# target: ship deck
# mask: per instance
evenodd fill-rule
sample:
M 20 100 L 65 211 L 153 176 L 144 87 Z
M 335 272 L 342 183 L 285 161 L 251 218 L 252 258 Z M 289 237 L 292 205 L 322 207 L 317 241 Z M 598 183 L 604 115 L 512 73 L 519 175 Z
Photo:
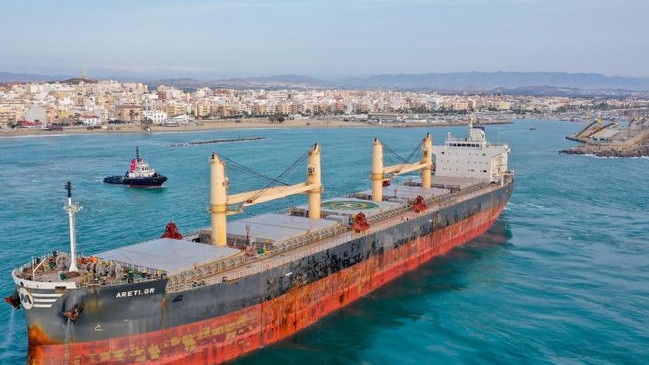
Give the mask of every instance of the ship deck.
M 349 240 L 354 235 L 349 228 L 355 216 L 362 212 L 374 229 L 395 224 L 400 220 L 416 214 L 407 208 L 419 194 L 430 204 L 435 201 L 434 206 L 440 206 L 457 191 L 463 191 L 462 196 L 469 196 L 471 191 L 488 184 L 485 180 L 473 178 L 449 177 L 434 177 L 431 189 L 418 186 L 418 180 L 383 187 L 384 200 L 377 202 L 371 200 L 371 191 L 364 191 L 345 197 L 330 198 L 322 202 L 322 219 L 315 220 L 307 218 L 307 205 L 297 206 L 288 211 L 265 214 L 227 222 L 229 246 L 218 246 L 194 241 L 203 241 L 201 233 L 188 236 L 180 240 L 162 238 L 124 246 L 96 254 L 92 258 L 97 260 L 80 266 L 79 276 L 59 277 L 59 270 L 43 268 L 33 277 L 38 282 L 51 281 L 75 282 L 79 285 L 118 284 L 129 280 L 127 272 L 135 273 L 133 280 L 138 281 L 155 279 L 165 275 L 173 279 L 171 290 L 178 290 L 189 286 L 222 281 L 226 278 L 242 277 L 265 267 L 280 265 L 295 257 L 309 252 L 324 250 Z M 21 277 L 32 278 L 31 271 L 23 267 Z M 113 272 L 113 264 L 117 264 L 121 268 Z M 202 234 L 209 234 L 209 230 L 203 230 Z
M 419 195 L 427 199 L 434 197 L 440 197 L 450 193 L 452 189 L 465 189 L 485 182 L 486 181 L 474 178 L 448 177 L 435 177 L 432 183 L 433 187 L 425 188 L 416 185 L 419 181 L 409 181 L 408 185 L 400 184 L 383 187 L 384 200 L 379 202 L 371 201 L 371 190 L 356 193 L 349 197 L 339 197 L 324 200 L 321 205 L 321 212 L 323 219 L 314 220 L 306 218 L 308 207 L 304 205 L 294 207 L 291 211 L 293 215 L 289 215 L 285 212 L 279 213 L 268 213 L 249 218 L 232 221 L 227 223 L 228 238 L 230 242 L 254 245 L 258 248 L 276 248 L 284 242 L 306 235 L 315 235 L 322 231 L 330 231 L 340 224 L 347 225 L 354 216 L 361 212 L 371 221 L 376 217 L 390 211 L 398 209 L 411 202 Z
M 233 248 L 216 246 L 185 240 L 179 240 L 167 238 L 162 238 L 154 240 L 147 241 L 110 250 L 95 255 L 99 260 L 108 262 L 115 261 L 135 267 L 141 267 L 144 269 L 152 269 L 161 271 L 168 275 L 173 275 L 193 268 L 200 265 L 219 260 L 238 254 L 240 250 Z
M 438 208 L 448 199 L 454 199 L 453 191 L 462 190 L 462 198 L 469 198 L 478 192 L 480 188 L 489 185 L 487 181 L 474 178 L 450 177 L 438 177 L 433 182 L 434 188 L 423 188 L 417 185 L 417 181 L 404 185 L 385 186 L 383 190 L 385 200 L 380 202 L 368 200 L 370 191 L 361 192 L 346 198 L 342 197 L 329 199 L 322 202 L 323 219 L 312 220 L 304 216 L 289 215 L 285 212 L 281 213 L 269 213 L 228 223 L 228 238 L 241 244 L 242 237 L 246 237 L 250 246 L 256 248 L 265 248 L 264 253 L 244 257 L 234 265 L 210 264 L 184 273 L 176 278 L 169 288 L 170 291 L 182 290 L 190 285 L 201 285 L 217 283 L 242 277 L 290 262 L 297 258 L 334 247 L 363 233 L 355 233 L 349 230 L 350 218 L 362 211 L 372 225 L 372 230 L 381 229 L 398 223 L 405 219 L 412 218 L 424 213 L 416 213 L 409 208 L 409 203 L 421 194 L 429 204 L 435 199 Z M 307 206 L 297 206 L 290 211 L 294 214 L 306 213 Z M 218 272 L 218 275 L 205 275 L 206 272 Z

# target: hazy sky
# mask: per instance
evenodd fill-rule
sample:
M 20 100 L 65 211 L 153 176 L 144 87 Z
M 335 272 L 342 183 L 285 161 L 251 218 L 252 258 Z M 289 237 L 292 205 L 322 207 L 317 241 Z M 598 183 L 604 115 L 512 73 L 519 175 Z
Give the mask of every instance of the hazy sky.
M 480 71 L 521 71 L 591 72 L 614 76 L 649 76 L 649 0 L 242 0 L 145 0 L 75 0 L 7 0 L 0 3 L 2 41 L 0 45 L 0 72 L 16 72 L 79 75 L 84 68 L 89 77 L 138 74 L 159 77 L 238 77 L 295 74 L 319 77 L 364 76 L 373 74 Z

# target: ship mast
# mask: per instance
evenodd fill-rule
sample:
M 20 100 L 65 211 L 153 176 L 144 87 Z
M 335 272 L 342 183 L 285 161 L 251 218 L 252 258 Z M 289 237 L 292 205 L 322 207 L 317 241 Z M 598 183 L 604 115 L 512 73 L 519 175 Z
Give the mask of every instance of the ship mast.
M 71 195 L 71 182 L 68 181 L 65 185 L 67 192 L 67 200 L 64 209 L 68 214 L 69 220 L 70 251 L 71 263 L 69 269 L 70 272 L 79 272 L 76 264 L 76 243 L 75 216 L 76 213 L 83 209 L 79 204 L 72 202 Z
M 373 142 L 372 167 L 371 179 L 372 181 L 372 201 L 382 201 L 383 189 L 383 181 L 386 180 L 384 173 L 383 154 L 383 146 L 381 142 L 376 137 Z

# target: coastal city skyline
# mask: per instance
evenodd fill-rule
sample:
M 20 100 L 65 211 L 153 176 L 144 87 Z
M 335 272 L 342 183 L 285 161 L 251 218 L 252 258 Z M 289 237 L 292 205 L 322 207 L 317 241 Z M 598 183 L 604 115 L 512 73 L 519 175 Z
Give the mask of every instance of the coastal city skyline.
M 272 120 L 288 118 L 333 118 L 374 122 L 425 123 L 442 124 L 466 123 L 467 113 L 475 113 L 485 120 L 504 120 L 526 115 L 543 118 L 547 117 L 577 119 L 610 116 L 618 118 L 623 117 L 646 116 L 648 97 L 630 96 L 623 98 L 593 97 L 589 98 L 495 94 L 442 94 L 432 91 L 422 92 L 391 90 L 297 89 L 235 89 L 203 87 L 190 91 L 166 85 L 151 88 L 142 83 L 78 78 L 64 81 L 0 84 L 0 129 L 23 128 L 45 128 L 78 125 L 93 127 L 105 127 L 114 122 L 165 126 L 178 126 L 194 120 L 238 118 L 268 118 Z
M 642 17 L 648 5 L 643 2 L 630 0 L 624 6 L 609 0 L 536 1 L 499 0 L 486 3 L 472 0 L 454 1 L 324 1 L 304 2 L 285 0 L 281 1 L 176 2 L 92 2 L 69 1 L 61 3 L 41 1 L 24 3 L 12 2 L 3 5 L 4 14 L 15 14 L 4 20 L 0 29 L 11 35 L 3 45 L 0 72 L 76 75 L 81 68 L 98 79 L 112 76 L 155 77 L 186 77 L 209 78 L 267 76 L 282 74 L 298 74 L 325 78 L 379 74 L 450 72 L 541 72 L 598 73 L 608 76 L 649 77 L 643 62 L 649 55 L 648 41 L 639 35 L 648 33 L 647 26 Z

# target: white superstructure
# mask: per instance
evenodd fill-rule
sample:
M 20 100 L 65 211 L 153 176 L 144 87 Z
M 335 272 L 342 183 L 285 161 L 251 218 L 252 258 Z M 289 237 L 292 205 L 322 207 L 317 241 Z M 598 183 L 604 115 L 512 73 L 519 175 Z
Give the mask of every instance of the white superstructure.
M 433 152 L 435 159 L 435 176 L 467 177 L 483 179 L 492 182 L 500 182 L 504 173 L 508 172 L 508 157 L 510 152 L 510 148 L 508 144 L 496 145 L 490 144 L 486 139 L 484 128 L 471 121 L 469 124 L 469 136 L 465 138 L 456 138 L 449 133 L 444 146 L 433 146 Z

